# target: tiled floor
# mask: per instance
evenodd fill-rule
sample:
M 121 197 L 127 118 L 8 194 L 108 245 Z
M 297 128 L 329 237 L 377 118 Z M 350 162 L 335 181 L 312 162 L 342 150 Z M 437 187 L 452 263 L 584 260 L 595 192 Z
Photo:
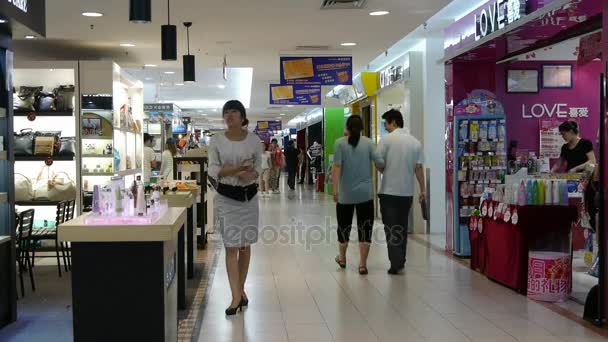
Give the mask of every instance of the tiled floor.
M 250 301 L 249 308 L 232 318 L 226 318 L 224 311 L 230 301 L 230 292 L 222 254 L 205 309 L 199 341 L 262 341 L 266 342 L 301 341 L 399 341 L 404 342 L 441 341 L 509 342 L 602 341 L 607 339 L 582 326 L 555 313 L 544 306 L 490 281 L 459 263 L 416 242 L 409 243 L 407 270 L 403 275 L 391 276 L 386 274 L 387 262 L 382 230 L 377 228 L 369 262 L 369 275 L 361 276 L 356 272 L 358 261 L 358 249 L 350 248 L 348 254 L 348 269 L 340 270 L 333 260 L 336 253 L 334 206 L 327 196 L 298 191 L 289 195 L 285 194 L 262 200 L 261 215 L 264 240 L 255 245 L 247 290 Z

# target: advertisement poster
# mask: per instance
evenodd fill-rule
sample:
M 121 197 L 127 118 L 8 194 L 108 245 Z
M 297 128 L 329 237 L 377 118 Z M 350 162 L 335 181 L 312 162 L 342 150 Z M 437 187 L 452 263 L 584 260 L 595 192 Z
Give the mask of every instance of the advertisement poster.
M 262 141 L 268 142 L 275 134 L 279 133 L 282 129 L 282 121 L 258 121 L 254 132 Z
M 339 56 L 337 57 L 280 57 L 280 64 L 281 84 L 285 85 L 302 84 L 309 84 L 333 86 L 340 85 L 351 85 L 353 73 L 352 57 L 348 56 Z
M 561 122 L 554 120 L 543 120 L 540 124 L 540 158 L 559 159 L 561 152 L 561 148 L 564 143 L 564 141 L 560 134 L 558 128 Z
M 290 85 L 270 84 L 270 105 L 321 105 L 321 85 L 317 84 L 302 84 Z

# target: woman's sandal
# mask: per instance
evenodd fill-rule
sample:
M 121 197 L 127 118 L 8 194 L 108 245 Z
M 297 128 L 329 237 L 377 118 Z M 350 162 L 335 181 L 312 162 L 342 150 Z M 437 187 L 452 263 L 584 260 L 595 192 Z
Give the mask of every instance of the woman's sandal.
M 359 266 L 359 274 L 362 275 L 366 275 L 368 274 L 368 270 L 367 267 L 363 266 Z
M 335 257 L 335 261 L 342 269 L 346 268 L 346 262 L 341 262 L 339 256 L 337 256 Z

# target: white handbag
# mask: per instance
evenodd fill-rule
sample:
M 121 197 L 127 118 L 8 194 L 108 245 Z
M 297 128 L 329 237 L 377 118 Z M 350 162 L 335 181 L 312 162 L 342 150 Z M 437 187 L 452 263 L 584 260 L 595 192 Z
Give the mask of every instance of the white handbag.
M 77 193 L 75 184 L 68 174 L 64 172 L 59 172 L 54 174 L 52 178 L 48 182 L 48 200 L 53 201 L 74 200 L 76 197 L 76 193 Z
M 41 168 L 41 169 L 37 177 L 32 184 L 33 196 L 33 200 L 38 201 L 45 201 L 49 200 L 48 195 L 50 176 L 49 178 L 50 169 L 47 165 Z M 46 178 L 44 174 L 46 170 Z
M 15 173 L 15 201 L 31 201 L 34 197 L 31 180 L 27 177 L 19 173 Z

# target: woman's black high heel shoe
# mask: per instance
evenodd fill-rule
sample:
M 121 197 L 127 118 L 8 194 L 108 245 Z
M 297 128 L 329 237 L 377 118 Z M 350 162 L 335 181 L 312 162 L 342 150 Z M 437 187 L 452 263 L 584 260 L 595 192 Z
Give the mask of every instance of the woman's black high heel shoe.
M 238 311 L 242 311 L 242 301 L 241 301 L 238 306 L 233 308 L 231 307 L 225 310 L 225 314 L 228 316 L 230 316 L 235 315 Z
M 247 307 L 249 302 L 248 298 L 242 297 L 240 304 L 240 306 L 245 307 L 246 305 Z

